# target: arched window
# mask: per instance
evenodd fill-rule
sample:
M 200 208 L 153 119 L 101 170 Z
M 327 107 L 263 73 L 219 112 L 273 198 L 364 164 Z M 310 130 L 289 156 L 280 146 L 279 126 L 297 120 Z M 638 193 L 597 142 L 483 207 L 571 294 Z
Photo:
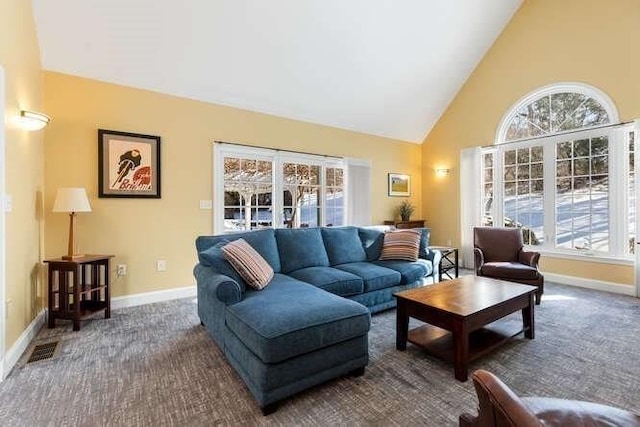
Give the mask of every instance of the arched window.
M 482 158 L 484 199 L 483 208 L 483 225 L 522 227 L 525 243 L 553 251 L 608 256 L 629 254 L 629 240 L 634 238 L 635 232 L 622 224 L 635 224 L 633 202 L 633 164 L 629 156 L 633 149 L 633 126 L 614 126 L 619 120 L 615 105 L 605 93 L 588 85 L 576 83 L 561 83 L 543 87 L 525 96 L 506 112 L 498 129 L 495 146 L 485 149 Z
M 504 116 L 499 129 L 497 139 L 498 143 L 551 135 L 581 129 L 610 124 L 618 122 L 618 113 L 611 99 L 603 92 L 589 85 L 577 83 L 562 83 L 551 85 L 538 89 L 519 100 Z

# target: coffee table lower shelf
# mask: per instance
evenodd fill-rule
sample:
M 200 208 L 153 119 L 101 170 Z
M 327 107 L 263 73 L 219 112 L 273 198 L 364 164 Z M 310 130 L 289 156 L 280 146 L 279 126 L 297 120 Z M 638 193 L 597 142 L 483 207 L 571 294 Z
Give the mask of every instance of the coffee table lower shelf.
M 455 350 L 453 337 L 452 333 L 443 329 L 430 325 L 426 324 L 408 331 L 407 341 L 422 348 L 428 353 L 438 358 L 447 362 L 455 362 Z M 473 361 L 485 355 L 509 340 L 525 332 L 525 329 L 515 327 L 512 325 L 507 325 L 497 322 L 474 331 L 469 334 L 468 361 Z

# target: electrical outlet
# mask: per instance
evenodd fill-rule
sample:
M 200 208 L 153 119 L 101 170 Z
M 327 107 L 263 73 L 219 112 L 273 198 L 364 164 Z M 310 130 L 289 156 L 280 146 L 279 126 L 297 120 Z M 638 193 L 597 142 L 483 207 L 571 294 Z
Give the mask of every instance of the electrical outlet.
M 127 274 L 127 265 L 125 264 L 118 264 L 117 267 L 117 275 L 119 276 L 123 276 Z
M 166 260 L 157 260 L 156 268 L 158 272 L 162 272 L 166 271 L 167 265 Z

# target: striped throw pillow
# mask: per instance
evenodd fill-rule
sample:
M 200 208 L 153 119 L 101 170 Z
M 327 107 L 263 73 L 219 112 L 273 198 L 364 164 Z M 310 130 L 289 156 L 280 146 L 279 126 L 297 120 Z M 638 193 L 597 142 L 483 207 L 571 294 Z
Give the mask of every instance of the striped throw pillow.
M 261 255 L 243 239 L 241 238 L 227 244 L 221 248 L 224 257 L 244 280 L 250 286 L 258 290 L 264 289 L 274 276 L 274 270 Z
M 416 261 L 418 257 L 420 245 L 421 231 L 409 229 L 410 230 L 401 230 L 386 232 L 384 238 L 381 254 L 378 260 L 397 260 Z

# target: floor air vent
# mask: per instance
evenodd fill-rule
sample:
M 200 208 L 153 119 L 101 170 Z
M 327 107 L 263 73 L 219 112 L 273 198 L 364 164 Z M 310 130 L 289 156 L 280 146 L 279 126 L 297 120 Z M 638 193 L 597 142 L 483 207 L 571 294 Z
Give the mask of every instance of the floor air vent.
M 57 356 L 57 352 L 59 345 L 59 341 L 49 342 L 35 345 L 27 362 L 28 363 L 51 359 Z

